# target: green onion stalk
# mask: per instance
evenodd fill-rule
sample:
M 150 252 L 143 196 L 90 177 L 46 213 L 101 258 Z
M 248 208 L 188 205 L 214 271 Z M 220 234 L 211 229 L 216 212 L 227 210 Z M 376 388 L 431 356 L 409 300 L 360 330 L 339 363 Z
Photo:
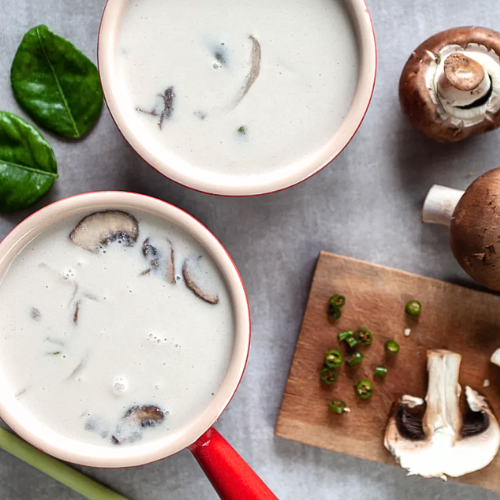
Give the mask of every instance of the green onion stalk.
M 127 500 L 125 497 L 113 491 L 66 464 L 50 456 L 35 448 L 9 431 L 0 428 L 0 448 L 39 470 L 90 500 Z

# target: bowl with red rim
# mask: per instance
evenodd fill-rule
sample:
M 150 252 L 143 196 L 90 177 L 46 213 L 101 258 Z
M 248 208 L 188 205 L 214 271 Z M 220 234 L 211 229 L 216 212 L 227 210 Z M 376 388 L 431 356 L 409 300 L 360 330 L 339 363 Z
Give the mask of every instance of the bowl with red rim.
M 125 51 L 120 44 L 121 29 L 129 2 L 121 0 L 108 0 L 103 15 L 99 33 L 98 48 L 98 66 L 106 103 L 118 128 L 126 140 L 144 161 L 171 180 L 198 191 L 223 196 L 251 196 L 276 192 L 300 183 L 321 170 L 337 157 L 349 143 L 359 128 L 369 107 L 375 84 L 377 59 L 375 38 L 372 22 L 364 0 L 338 0 L 345 6 L 357 48 L 357 78 L 348 85 L 354 88 L 351 102 L 348 106 L 339 125 L 326 132 L 325 140 L 306 155 L 286 159 L 286 163 L 280 167 L 234 175 L 230 171 L 214 170 L 200 166 L 195 160 L 183 159 L 172 151 L 167 151 L 142 125 L 138 125 L 138 118 L 133 114 L 138 110 L 157 113 L 155 109 L 151 111 L 147 108 L 133 108 L 124 104 L 128 98 L 118 54 Z M 306 143 L 309 135 L 299 136 L 303 140 L 291 139 L 277 153 L 273 151 L 273 158 L 285 158 L 286 150 L 294 148 L 294 143 Z M 316 135 L 314 117 L 301 127 L 308 127 L 308 134 Z M 262 132 L 269 135 L 281 125 L 278 121 Z M 271 64 L 267 63 L 260 73 L 260 78 L 272 78 L 266 72 Z M 237 165 L 242 159 L 243 152 L 230 157 Z M 260 50 L 264 62 L 266 44 Z M 273 116 L 279 121 L 280 117 L 278 110 Z M 190 143 L 192 148 L 197 148 L 196 141 Z M 193 120 L 193 136 L 197 126 Z M 329 95 L 335 95 L 336 90 L 332 89 Z M 291 107 L 301 105 L 295 101 Z M 150 35 L 155 36 L 153 26 Z M 190 31 L 190 26 L 181 31 Z M 149 56 L 145 49 L 144 58 Z M 284 40 L 283 47 L 288 49 Z M 338 100 L 344 99 L 339 95 Z
M 0 366 L 0 416 L 17 434 L 37 448 L 64 461 L 95 467 L 116 468 L 136 466 L 162 459 L 187 448 L 191 450 L 223 498 L 275 498 L 265 485 L 213 427 L 218 418 L 228 405 L 239 385 L 246 365 L 250 343 L 250 314 L 246 292 L 237 268 L 226 250 L 213 234 L 197 220 L 182 210 L 161 200 L 134 193 L 111 191 L 88 193 L 67 198 L 49 205 L 30 216 L 13 229 L 0 244 L 0 281 L 21 251 L 41 233 L 67 218 L 101 211 L 114 210 L 148 214 L 178 227 L 198 242 L 212 258 L 228 289 L 234 317 L 234 344 L 228 367 L 219 389 L 204 410 L 176 432 L 149 443 L 126 447 L 109 448 L 97 446 L 67 438 L 64 434 L 47 428 L 22 405 L 9 386 Z

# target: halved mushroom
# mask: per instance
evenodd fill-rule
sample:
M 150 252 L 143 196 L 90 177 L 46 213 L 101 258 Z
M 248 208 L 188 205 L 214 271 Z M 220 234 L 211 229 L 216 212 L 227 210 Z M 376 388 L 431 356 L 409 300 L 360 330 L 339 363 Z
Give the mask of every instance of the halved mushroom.
M 450 226 L 450 241 L 452 251 L 457 261 L 466 272 L 475 280 L 486 287 L 496 290 L 500 290 L 500 169 L 495 169 L 486 173 L 473 182 L 465 192 L 441 186 L 433 186 L 427 196 L 422 209 L 422 221 L 437 223 Z
M 115 210 L 109 210 L 107 211 L 95 212 L 83 218 L 76 226 L 69 236 L 73 243 L 89 251 L 96 253 L 103 247 L 114 241 L 119 240 L 130 246 L 136 242 L 139 234 L 139 227 L 137 219 L 127 212 Z
M 219 303 L 219 298 L 217 294 L 212 292 L 207 289 L 202 288 L 201 284 L 201 278 L 199 270 L 196 269 L 197 263 L 192 259 L 187 258 L 183 263 L 182 272 L 185 283 L 188 289 L 189 289 L 199 298 L 210 304 L 215 305 Z
M 486 28 L 474 27 L 460 27 L 438 33 L 424 42 L 413 52 L 405 66 L 400 79 L 399 94 L 402 109 L 410 123 L 429 137 L 441 142 L 456 142 L 470 136 L 494 130 L 500 126 L 500 33 Z
M 414 413 L 413 409 L 419 407 L 424 401 L 408 396 L 403 396 L 396 404 L 386 431 L 384 444 L 403 468 L 407 469 L 410 475 L 420 475 L 426 477 L 458 477 L 486 467 L 495 457 L 500 445 L 500 430 L 499 425 L 485 398 L 474 390 L 467 386 L 465 390 L 466 398 L 470 411 L 462 417 L 459 400 L 461 391 L 458 381 L 461 358 L 459 354 L 444 350 L 432 350 L 427 352 L 429 378 L 425 412 L 423 416 Z

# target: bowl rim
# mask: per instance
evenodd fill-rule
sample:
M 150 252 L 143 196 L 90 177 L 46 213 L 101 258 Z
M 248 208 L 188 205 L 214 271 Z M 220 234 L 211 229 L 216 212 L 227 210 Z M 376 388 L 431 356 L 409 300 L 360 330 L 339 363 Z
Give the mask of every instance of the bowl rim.
M 294 186 L 303 182 L 325 168 L 348 146 L 360 127 L 369 108 L 375 87 L 377 71 L 377 49 L 373 23 L 365 0 L 342 0 L 348 9 L 357 36 L 359 56 L 359 74 L 355 92 L 349 109 L 340 126 L 327 143 L 306 162 L 301 162 L 298 168 L 289 167 L 265 174 L 249 177 L 227 176 L 207 171 L 205 176 L 200 175 L 201 169 L 196 169 L 197 175 L 192 175 L 155 155 L 141 142 L 128 124 L 127 120 L 118 103 L 119 99 L 113 76 L 117 74 L 114 50 L 120 23 L 126 4 L 123 0 L 107 0 L 103 13 L 99 30 L 97 48 L 97 57 L 99 72 L 104 98 L 112 118 L 124 139 L 147 164 L 163 175 L 176 183 L 202 193 L 230 197 L 247 197 L 275 193 Z
M 235 329 L 233 350 L 227 371 L 219 389 L 203 412 L 181 429 L 162 438 L 143 445 L 139 444 L 128 447 L 108 448 L 83 443 L 68 438 L 46 427 L 27 411 L 7 387 L 7 383 L 0 370 L 0 416 L 11 429 L 35 447 L 62 460 L 77 464 L 95 467 L 114 468 L 137 466 L 153 462 L 174 454 L 188 447 L 198 440 L 216 421 L 232 399 L 241 381 L 246 365 L 249 353 L 251 332 L 249 303 L 243 282 L 234 262 L 222 244 L 201 222 L 183 210 L 165 201 L 141 194 L 119 191 L 102 191 L 76 195 L 55 202 L 37 211 L 17 225 L 0 243 L 0 283 L 10 264 L 24 247 L 39 234 L 54 224 L 67 218 L 79 214 L 83 216 L 95 211 L 114 209 L 151 214 L 180 227 L 202 246 L 213 259 L 225 282 L 232 301 Z

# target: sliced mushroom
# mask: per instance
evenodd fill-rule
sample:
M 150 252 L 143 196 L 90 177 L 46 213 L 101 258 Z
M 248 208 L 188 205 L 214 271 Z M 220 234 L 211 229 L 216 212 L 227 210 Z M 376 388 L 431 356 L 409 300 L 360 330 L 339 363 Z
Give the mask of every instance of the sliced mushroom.
M 250 68 L 245 81 L 238 97 L 235 106 L 237 106 L 247 94 L 257 79 L 260 73 L 261 61 L 261 47 L 259 41 L 253 36 L 251 35 L 247 38 L 252 42 L 252 46 L 250 54 Z
M 150 243 L 150 239 L 149 237 L 144 240 L 142 248 L 143 255 L 148 261 L 151 269 L 158 269 L 159 265 L 159 261 L 158 250 L 155 246 Z
M 80 310 L 80 303 L 79 301 L 75 303 L 75 305 L 73 315 L 73 321 L 76 326 L 78 323 L 79 316 Z
M 69 236 L 73 243 L 91 252 L 97 253 L 101 248 L 106 246 L 113 241 L 120 240 L 131 246 L 136 242 L 139 234 L 139 228 L 138 221 L 130 214 L 126 212 L 114 210 L 93 213 L 83 218 L 76 226 Z
M 166 248 L 163 242 L 158 245 L 153 245 L 149 237 L 144 241 L 142 249 L 143 254 L 147 260 L 150 267 L 141 273 L 140 276 L 150 275 L 152 271 L 158 271 L 163 272 L 168 283 L 172 284 L 176 284 L 175 269 L 175 254 L 172 242 L 168 239 L 166 240 L 167 244 Z M 159 246 L 163 249 L 160 251 Z
M 142 438 L 141 428 L 152 427 L 161 424 L 164 420 L 166 416 L 166 413 L 158 407 L 154 405 L 144 405 L 140 406 L 134 406 L 126 412 L 111 439 L 114 444 L 121 444 L 125 442 L 134 442 Z
M 407 469 L 410 475 L 420 475 L 426 477 L 458 477 L 484 468 L 495 458 L 500 445 L 500 430 L 499 425 L 485 398 L 467 385 L 465 392 L 470 411 L 462 417 L 460 410 L 460 397 L 461 389 L 458 383 L 461 358 L 459 354 L 444 350 L 432 350 L 427 352 L 429 378 L 425 412 L 423 417 L 410 409 L 419 408 L 423 401 L 409 396 L 403 396 L 396 404 L 386 431 L 384 444 L 403 468 Z
M 425 41 L 413 52 L 405 66 L 400 79 L 399 92 L 401 107 L 410 123 L 429 137 L 441 142 L 455 142 L 470 136 L 494 130 L 500 126 L 500 33 L 486 28 L 474 27 L 460 27 L 441 32 Z
M 156 406 L 152 405 L 144 405 L 142 406 L 135 406 L 129 409 L 124 416 L 125 419 L 132 420 L 142 427 L 147 427 L 154 426 L 164 421 L 165 416 L 164 412 Z
M 175 267 L 175 252 L 171 240 L 167 240 L 170 247 L 166 257 L 166 271 L 165 275 L 167 280 L 170 284 L 176 284 Z
M 202 289 L 200 285 L 196 282 L 195 270 L 194 268 L 195 264 L 192 259 L 186 259 L 183 264 L 182 271 L 184 281 L 188 289 L 189 289 L 199 298 L 210 304 L 215 305 L 219 303 L 219 299 L 218 295 Z
M 40 311 L 36 307 L 32 307 L 30 314 L 31 318 L 35 320 L 36 321 L 40 321 L 41 315 Z
M 80 362 L 73 370 L 66 379 L 69 380 L 74 378 L 82 372 L 86 367 L 88 363 L 89 356 L 89 352 L 87 352 L 84 356 Z

